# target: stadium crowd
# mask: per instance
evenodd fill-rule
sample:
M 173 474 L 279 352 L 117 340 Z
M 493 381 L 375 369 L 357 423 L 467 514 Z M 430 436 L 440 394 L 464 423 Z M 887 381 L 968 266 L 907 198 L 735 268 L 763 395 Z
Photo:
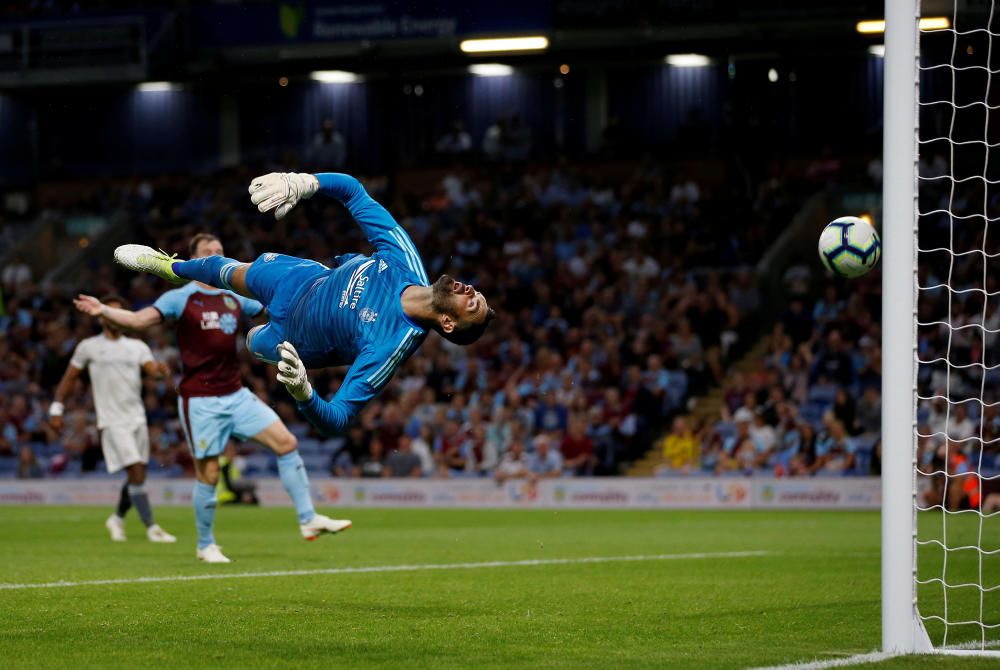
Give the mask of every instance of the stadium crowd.
M 662 475 L 680 471 L 699 471 L 718 474 L 749 474 L 760 472 L 782 476 L 878 474 L 880 469 L 879 439 L 881 419 L 881 354 L 879 318 L 881 293 L 879 277 L 871 275 L 851 283 L 848 298 L 842 281 L 812 276 L 823 287 L 819 300 L 810 299 L 804 272 L 790 272 L 789 305 L 775 321 L 771 331 L 764 339 L 764 354 L 752 370 L 730 374 L 724 385 L 720 420 L 689 428 L 680 418 L 661 442 L 666 462 Z
M 789 476 L 879 474 L 881 465 L 881 271 L 849 281 L 823 275 L 803 264 L 786 270 L 787 308 L 775 319 L 772 331 L 765 338 L 765 353 L 753 370 L 729 374 L 724 384 L 724 400 L 719 419 L 690 427 L 683 418 L 675 419 L 672 429 L 659 443 L 665 462 L 661 475 L 689 472 L 743 474 L 762 472 Z M 940 502 L 946 475 L 962 484 L 950 487 L 948 506 L 975 505 L 980 495 L 1000 485 L 1000 373 L 995 346 L 1000 328 L 1000 292 L 991 264 L 1000 251 L 982 218 L 1000 215 L 1000 197 L 987 198 L 975 184 L 950 192 L 948 181 L 929 182 L 921 187 L 921 216 L 918 309 L 918 368 L 917 385 L 918 459 L 920 470 L 928 475 L 932 492 L 924 503 Z M 921 161 L 920 174 L 928 178 L 948 172 L 944 156 L 929 156 Z M 982 481 L 968 475 L 974 471 L 983 476 Z M 869 174 L 877 180 L 880 170 Z
M 308 467 L 341 475 L 498 476 L 576 474 L 614 474 L 645 451 L 692 396 L 721 381 L 727 362 L 747 342 L 759 302 L 753 275 L 742 266 L 760 255 L 770 217 L 787 215 L 788 201 L 776 183 L 768 184 L 750 210 L 735 198 L 704 198 L 695 181 L 673 179 L 658 165 L 648 160 L 617 176 L 564 162 L 549 168 L 492 171 L 492 179 L 462 167 L 443 172 L 436 187 L 420 198 L 403 194 L 387 204 L 420 248 L 431 277 L 445 271 L 476 284 L 501 315 L 477 346 L 462 350 L 433 335 L 346 435 L 327 440 L 311 431 L 266 367 L 244 359 L 244 378 L 251 389 L 269 401 L 298 436 Z M 11 273 L 0 329 L 0 385 L 6 401 L 0 409 L 0 454 L 22 460 L 24 473 L 100 470 L 100 452 L 85 388 L 75 389 L 65 432 L 56 435 L 45 419 L 50 396 L 76 343 L 94 332 L 97 324 L 73 311 L 69 298 L 76 292 L 125 294 L 134 310 L 150 304 L 167 286 L 154 279 L 119 272 L 106 259 L 94 257 L 73 286 L 39 285 L 29 272 Z M 281 222 L 265 219 L 245 204 L 249 172 L 237 171 L 202 180 L 137 181 L 114 188 L 82 189 L 73 209 L 121 217 L 131 223 L 131 239 L 185 254 L 187 241 L 196 232 L 212 231 L 221 237 L 230 256 L 249 260 L 266 251 L 280 251 L 324 261 L 338 253 L 369 248 L 338 203 L 314 199 Z M 155 446 L 153 474 L 191 474 L 171 383 L 146 381 L 145 400 Z M 158 359 L 179 365 L 170 330 L 160 328 L 146 338 Z M 312 383 L 324 394 L 336 392 L 342 376 L 336 370 L 315 373 Z M 243 444 L 247 473 L 268 469 L 267 457 Z M 386 202 L 385 180 L 367 180 L 372 195 Z

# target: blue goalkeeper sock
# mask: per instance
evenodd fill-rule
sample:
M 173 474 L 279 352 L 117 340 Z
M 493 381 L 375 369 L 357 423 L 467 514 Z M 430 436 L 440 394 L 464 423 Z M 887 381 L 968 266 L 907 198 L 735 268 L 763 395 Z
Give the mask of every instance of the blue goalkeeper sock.
M 278 457 L 278 471 L 284 487 L 294 503 L 300 524 L 308 523 L 315 516 L 315 512 L 310 495 L 308 479 L 303 461 L 297 449 Z
M 215 542 L 213 527 L 217 500 L 215 487 L 197 480 L 194 487 L 193 500 L 198 536 L 198 548 L 202 549 Z
M 233 290 L 230 281 L 233 273 L 242 263 L 233 259 L 214 255 L 185 261 L 175 261 L 172 265 L 173 272 L 181 278 L 199 281 L 219 289 Z

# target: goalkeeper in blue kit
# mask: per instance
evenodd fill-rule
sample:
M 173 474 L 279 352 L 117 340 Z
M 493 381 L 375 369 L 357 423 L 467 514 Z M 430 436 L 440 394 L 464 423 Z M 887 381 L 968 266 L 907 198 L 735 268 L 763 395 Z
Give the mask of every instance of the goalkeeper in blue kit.
M 323 434 L 341 432 L 363 407 L 384 388 L 400 365 L 412 355 L 432 329 L 456 344 L 471 344 L 481 336 L 494 314 L 483 295 L 471 286 L 444 274 L 430 285 L 419 254 L 405 231 L 380 204 L 370 197 L 357 179 L 345 174 L 272 173 L 254 179 L 249 188 L 252 203 L 262 212 L 273 211 L 280 220 L 300 201 L 321 192 L 343 203 L 377 251 L 370 256 L 354 253 L 336 256 L 332 268 L 315 261 L 274 253 L 265 253 L 250 264 L 217 255 L 181 261 L 144 245 L 122 245 L 115 250 L 115 261 L 130 269 L 149 272 L 174 283 L 198 281 L 257 300 L 268 309 L 269 322 L 248 332 L 247 349 L 258 359 L 278 365 L 277 379 L 284 384 L 307 419 Z M 343 384 L 330 401 L 323 400 L 312 388 L 305 370 L 350 364 Z

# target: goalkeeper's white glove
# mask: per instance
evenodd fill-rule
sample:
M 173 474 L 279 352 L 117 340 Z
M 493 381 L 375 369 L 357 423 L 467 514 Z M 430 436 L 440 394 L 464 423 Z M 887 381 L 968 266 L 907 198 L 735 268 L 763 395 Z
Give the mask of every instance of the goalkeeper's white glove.
M 285 385 L 288 392 L 299 402 L 307 402 L 312 398 L 313 390 L 307 376 L 306 369 L 295 349 L 288 341 L 278 344 L 278 351 L 281 359 L 278 365 L 277 381 Z
M 251 201 L 262 214 L 275 208 L 275 218 L 280 220 L 302 199 L 307 199 L 313 196 L 319 189 L 319 183 L 315 175 L 306 173 L 270 173 L 253 179 L 248 189 L 251 196 Z

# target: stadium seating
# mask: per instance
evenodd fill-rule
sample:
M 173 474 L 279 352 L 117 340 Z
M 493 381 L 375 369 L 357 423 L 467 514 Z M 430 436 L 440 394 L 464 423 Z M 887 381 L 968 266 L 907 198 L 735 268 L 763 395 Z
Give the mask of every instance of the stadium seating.
M 422 252 L 431 276 L 446 271 L 477 284 L 501 314 L 483 341 L 468 350 L 457 349 L 432 336 L 361 419 L 360 444 L 349 444 L 340 459 L 364 460 L 374 437 L 394 445 L 402 416 L 407 431 L 422 438 L 435 458 L 456 440 L 470 473 L 486 474 L 513 439 L 522 440 L 530 452 L 537 436 L 548 429 L 563 433 L 568 425 L 541 426 L 541 404 L 551 397 L 557 415 L 583 423 L 595 449 L 593 474 L 616 474 L 646 451 L 692 397 L 721 382 L 728 363 L 757 336 L 751 325 L 758 299 L 751 274 L 741 269 L 764 251 L 758 227 L 775 212 L 750 206 L 716 182 L 670 190 L 671 177 L 661 164 L 647 163 L 539 166 L 510 181 L 509 176 L 451 168 L 434 173 L 448 197 L 427 199 L 429 193 L 399 185 L 392 209 Z M 360 232 L 337 206 L 315 199 L 292 214 L 288 224 L 264 226 L 245 202 L 245 176 L 221 173 L 200 181 L 197 190 L 184 177 L 141 184 L 142 198 L 124 185 L 109 192 L 98 215 L 133 221 L 129 239 L 185 254 L 188 237 L 206 229 L 220 234 L 230 255 L 250 260 L 264 251 L 280 251 L 326 261 L 339 252 L 368 249 Z M 59 475 L 99 476 L 80 463 L 80 447 L 46 431 L 44 420 L 48 399 L 76 341 L 93 332 L 94 323 L 71 310 L 67 297 L 81 290 L 94 295 L 126 290 L 134 308 L 149 305 L 166 286 L 157 280 L 119 272 L 103 256 L 88 257 L 80 275 L 54 295 L 42 293 L 32 281 L 6 289 L 8 311 L 0 323 L 0 381 L 9 391 L 29 393 L 33 430 L 0 414 L 0 423 L 14 431 L 13 449 L 22 439 L 40 438 L 39 458 L 66 452 L 76 464 Z M 325 440 L 297 415 L 286 393 L 265 367 L 247 362 L 243 375 L 253 390 L 279 409 L 297 440 L 306 465 L 312 473 L 326 473 L 344 441 Z M 145 392 L 152 422 L 166 431 L 161 462 L 152 476 L 192 475 L 192 465 L 176 415 L 174 394 L 168 386 L 148 381 Z M 247 476 L 276 473 L 273 458 L 246 444 Z M 170 332 L 153 331 L 148 336 L 154 353 L 178 366 Z M 322 392 L 337 387 L 339 371 L 315 372 L 312 384 Z M 70 400 L 68 411 L 93 412 L 90 399 L 81 394 Z M 385 181 L 368 180 L 374 197 L 386 201 Z M 508 198 L 528 203 L 515 217 L 503 204 Z M 47 360 L 45 368 L 28 370 L 28 359 Z M 710 222 L 717 235 L 693 234 Z M 711 187 L 718 191 L 712 201 L 697 201 Z M 449 421 L 457 425 L 457 433 L 445 437 Z M 660 372 L 649 370 L 657 358 Z M 677 334 L 683 323 L 690 334 Z

